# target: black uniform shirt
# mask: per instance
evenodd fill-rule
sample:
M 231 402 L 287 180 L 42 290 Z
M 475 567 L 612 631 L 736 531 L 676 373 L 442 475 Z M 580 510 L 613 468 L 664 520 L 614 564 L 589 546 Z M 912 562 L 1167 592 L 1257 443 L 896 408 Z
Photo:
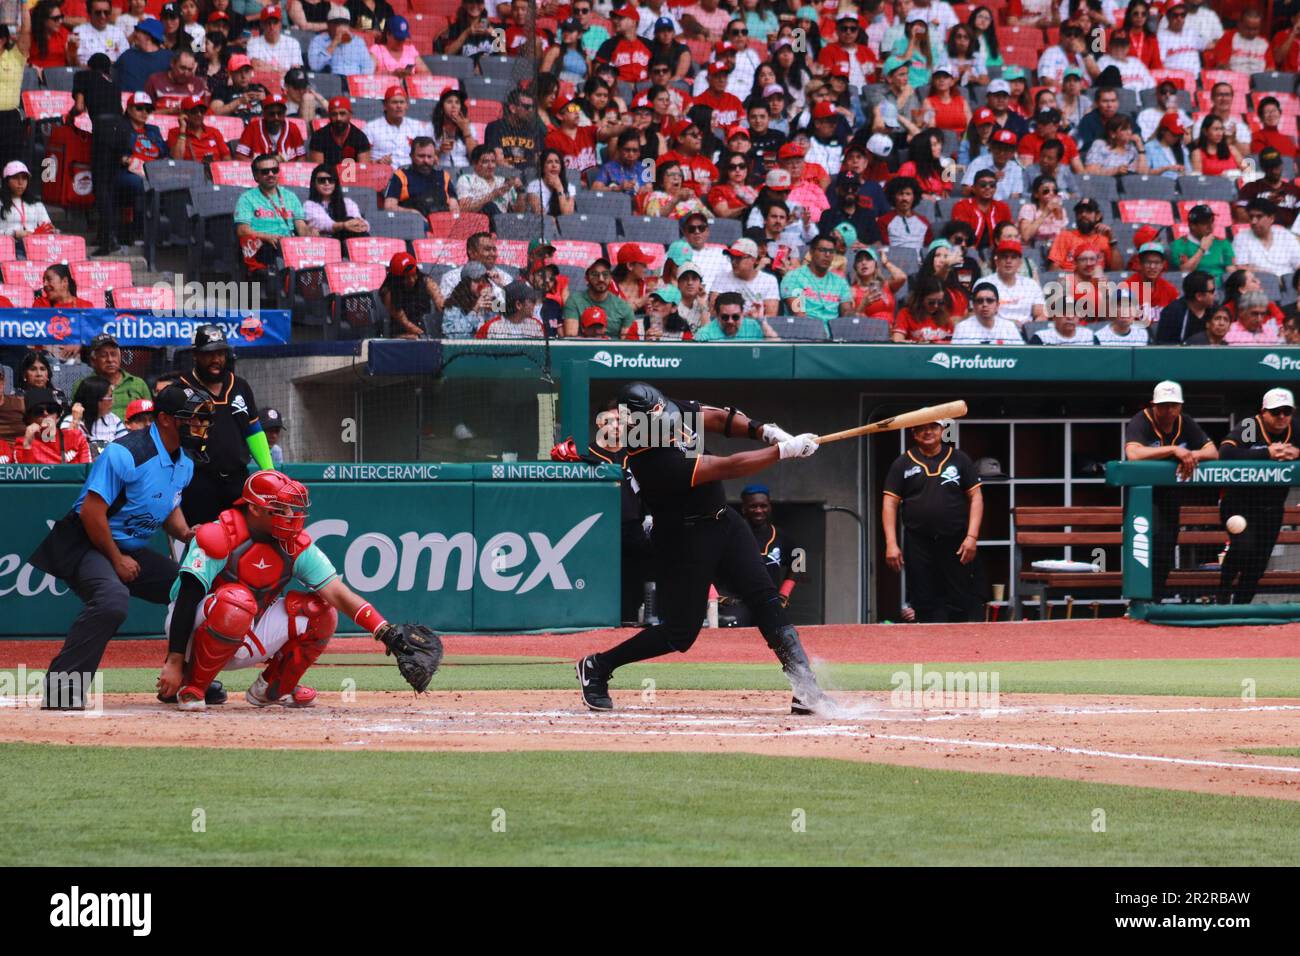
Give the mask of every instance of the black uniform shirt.
M 755 535 L 764 564 L 775 586 L 779 587 L 789 578 L 798 576 L 792 572 L 793 554 L 796 547 L 788 535 L 773 525 L 763 528 L 750 525 L 751 529 Z
M 1145 409 L 1133 417 L 1126 426 L 1125 441 L 1137 443 L 1147 447 L 1162 447 L 1176 445 L 1194 451 L 1201 449 L 1210 439 L 1195 420 L 1185 415 L 1180 415 L 1169 433 L 1161 433 L 1154 422 L 1149 409 Z
M 628 467 L 637 483 L 643 503 L 655 518 L 657 531 L 665 530 L 670 522 L 687 517 L 713 514 L 726 506 L 726 498 L 722 483 L 715 481 L 696 484 L 695 474 L 701 453 L 701 435 L 688 431 L 682 443 L 629 451 Z M 689 424 L 698 424 L 701 418 L 701 405 L 692 401 L 672 400 Z
M 1220 458 L 1227 460 L 1252 460 L 1271 461 L 1268 448 L 1271 443 L 1295 444 L 1290 426 L 1276 433 L 1269 433 L 1259 415 L 1240 423 L 1219 445 Z M 1276 506 L 1283 506 L 1290 490 L 1289 486 L 1228 486 L 1223 489 L 1223 499 L 1239 504 L 1238 510 L 1242 510 L 1250 503 L 1259 503 Z M 1250 430 L 1250 439 L 1245 435 Z
M 905 528 L 912 532 L 934 537 L 965 534 L 968 525 L 969 507 L 968 492 L 981 484 L 971 459 L 963 452 L 950 445 L 944 445 L 934 457 L 923 455 L 918 447 L 913 447 L 893 462 L 885 479 L 884 493 L 902 500 L 902 517 Z
M 628 453 L 626 449 L 611 452 L 592 443 L 589 447 L 589 455 L 607 463 L 615 465 L 623 470 L 623 479 L 620 484 L 621 502 L 621 521 L 625 524 L 633 523 L 640 524 L 644 516 L 638 494 L 638 488 L 636 480 L 630 473 L 627 467 Z
M 195 464 L 198 469 L 212 469 L 227 475 L 243 475 L 251 456 L 245 437 L 252 423 L 257 421 L 259 415 L 251 387 L 245 380 L 226 370 L 220 382 L 209 389 L 192 369 L 181 376 L 181 383 L 210 396 L 214 405 L 213 418 L 208 434 L 206 451 L 209 462 Z

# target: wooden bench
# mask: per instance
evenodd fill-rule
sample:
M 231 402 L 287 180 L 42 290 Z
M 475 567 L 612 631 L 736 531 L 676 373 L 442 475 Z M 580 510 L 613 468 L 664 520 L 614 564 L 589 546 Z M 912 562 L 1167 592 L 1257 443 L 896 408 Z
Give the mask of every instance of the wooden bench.
M 1037 570 L 1023 559 L 1024 548 L 1053 548 L 1061 558 L 1066 547 L 1085 548 L 1088 555 L 1074 560 L 1091 560 L 1093 548 L 1122 546 L 1123 509 L 1119 506 L 1025 507 L 1013 508 L 1014 565 L 1019 569 L 1014 619 L 1023 619 L 1026 593 L 1035 594 L 1042 618 L 1050 618 L 1049 596 L 1052 591 L 1112 592 L 1118 598 L 1122 583 L 1122 569 L 1091 572 Z M 1178 545 L 1222 546 L 1227 538 L 1216 506 L 1189 505 L 1181 508 Z M 1219 586 L 1219 571 L 1173 570 L 1168 585 L 1203 591 Z M 1261 588 L 1300 590 L 1300 571 L 1267 570 L 1260 582 Z M 1300 544 L 1300 505 L 1285 508 L 1283 528 L 1278 537 L 1278 544 Z M 1099 604 L 1093 601 L 1093 617 L 1099 614 Z

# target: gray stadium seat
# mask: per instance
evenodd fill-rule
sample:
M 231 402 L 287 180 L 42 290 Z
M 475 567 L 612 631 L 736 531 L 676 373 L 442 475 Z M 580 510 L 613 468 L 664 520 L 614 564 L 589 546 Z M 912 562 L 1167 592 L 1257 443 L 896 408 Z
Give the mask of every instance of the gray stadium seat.
M 1293 93 L 1296 89 L 1297 74 L 1290 72 L 1267 71 L 1251 74 L 1251 89 L 1259 91 Z
M 62 67 L 58 68 L 48 68 L 44 70 L 45 85 L 48 90 L 71 92 L 73 88 L 73 78 L 79 70 L 73 67 Z
M 186 210 L 190 185 L 203 185 L 205 177 L 205 166 L 197 162 L 162 159 L 144 164 L 145 188 L 144 256 L 149 267 L 153 269 L 157 250 L 160 245 L 188 246 L 190 239 L 190 225 Z
M 1176 181 L 1162 175 L 1131 174 L 1118 177 L 1122 199 L 1149 199 L 1174 201 L 1177 197 Z
M 233 277 L 238 273 L 237 245 L 233 216 L 238 199 L 245 190 L 239 187 L 203 183 L 191 187 L 187 212 L 193 240 L 189 247 L 188 270 L 194 276 L 210 272 Z
M 587 191 L 577 192 L 575 199 L 575 210 L 576 214 L 605 216 L 615 219 L 631 214 L 631 198 L 627 193 Z
M 68 396 L 72 395 L 78 382 L 92 374 L 93 370 L 89 365 L 81 362 L 67 364 L 59 364 L 52 369 L 51 380 L 52 387 Z
M 767 320 L 783 341 L 824 342 L 829 340 L 830 336 L 826 324 L 823 320 L 801 316 L 778 316 Z
M 520 79 L 532 76 L 535 72 L 535 62 L 529 58 L 509 56 L 481 56 L 478 64 L 482 77 L 514 86 Z
M 1130 114 L 1136 114 L 1140 108 L 1140 104 L 1138 95 L 1136 91 L 1125 88 L 1119 88 L 1117 92 L 1119 96 L 1119 108 L 1120 112 Z
M 1182 201 L 1204 200 L 1208 201 L 1217 200 L 1235 203 L 1237 196 L 1237 190 L 1233 183 L 1225 177 L 1219 176 L 1187 175 L 1178 177 L 1177 184 Z
M 504 102 L 508 94 L 516 83 L 501 79 L 493 79 L 489 77 L 468 77 L 463 81 L 467 98 L 473 100 L 483 100 Z
M 564 265 L 558 265 L 559 273 L 568 278 L 569 284 L 569 292 L 571 295 L 575 293 L 584 291 L 586 288 L 586 281 L 585 270 L 582 266 Z
M 1080 198 L 1086 197 L 1091 198 L 1103 205 L 1114 202 L 1118 200 L 1118 188 L 1115 177 L 1097 176 L 1085 174 L 1077 176 Z
M 498 237 L 504 239 L 527 241 L 539 237 L 538 216 L 530 214 L 497 214 L 494 220 L 495 231 Z M 554 232 L 553 224 L 550 231 Z
M 743 232 L 741 222 L 735 219 L 716 218 L 710 223 L 709 238 L 710 242 L 730 245 L 742 237 Z
M 622 216 L 617 220 L 623 239 L 642 242 L 655 242 L 667 246 L 681 237 L 678 222 L 674 220 L 639 216 Z
M 1025 342 L 1028 343 L 1034 334 L 1039 331 L 1050 326 L 1053 323 L 1046 321 L 1031 321 L 1025 323 L 1022 327 L 1022 332 Z
M 369 221 L 371 228 L 370 235 L 378 237 L 395 238 L 409 241 L 426 237 L 428 222 L 423 216 L 409 212 L 380 211 Z
M 1156 87 L 1139 92 L 1140 109 L 1154 108 L 1157 106 Z M 1178 90 L 1176 96 L 1176 101 L 1179 108 L 1190 114 L 1194 111 L 1191 93 L 1185 90 Z
M 383 116 L 383 101 L 376 99 L 352 98 L 353 118 L 360 123 L 365 123 Z
M 885 320 L 859 316 L 846 316 L 829 320 L 829 331 L 833 340 L 839 342 L 889 342 L 890 326 Z
M 328 99 L 336 96 L 343 95 L 347 92 L 346 80 L 343 76 L 331 73 L 308 73 L 308 79 L 309 85 L 324 97 Z
M 1280 277 L 1262 270 L 1255 270 L 1255 273 L 1261 285 L 1262 291 L 1269 297 L 1270 301 L 1276 302 L 1281 299 L 1283 285 Z
M 0 371 L 3 375 L 4 381 L 3 393 L 7 395 L 14 393 L 14 369 L 6 365 L 0 365 Z
M 356 204 L 363 218 L 370 220 L 379 210 L 377 192 L 373 189 L 353 187 L 342 187 L 343 197 L 352 199 Z
M 945 197 L 937 201 L 938 217 L 939 220 L 946 222 L 952 219 L 953 210 L 958 202 L 964 197 L 958 195 Z M 932 221 L 932 226 L 937 224 Z
M 474 74 L 474 61 L 468 56 L 441 54 L 422 55 L 421 60 L 428 66 L 431 73 L 435 75 L 450 76 L 465 78 Z
M 887 254 L 890 261 L 902 271 L 909 276 L 913 274 L 919 269 L 921 256 L 917 250 L 907 247 L 890 247 Z
M 932 226 L 936 225 L 940 215 L 938 203 L 932 199 L 923 199 L 915 204 L 915 213 L 930 222 Z
M 40 89 L 40 75 L 34 67 L 26 66 L 24 69 L 20 91 L 34 91 Z
M 604 244 L 618 240 L 614 219 L 607 216 L 574 214 L 556 217 L 561 237 L 565 239 L 594 242 Z

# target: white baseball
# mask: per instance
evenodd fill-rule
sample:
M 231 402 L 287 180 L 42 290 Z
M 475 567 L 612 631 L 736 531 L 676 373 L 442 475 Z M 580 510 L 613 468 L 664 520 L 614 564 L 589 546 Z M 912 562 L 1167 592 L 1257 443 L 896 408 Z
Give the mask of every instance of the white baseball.
M 1245 517 L 1241 515 L 1231 515 L 1225 523 L 1226 530 L 1232 534 L 1240 534 L 1247 528 L 1247 521 Z

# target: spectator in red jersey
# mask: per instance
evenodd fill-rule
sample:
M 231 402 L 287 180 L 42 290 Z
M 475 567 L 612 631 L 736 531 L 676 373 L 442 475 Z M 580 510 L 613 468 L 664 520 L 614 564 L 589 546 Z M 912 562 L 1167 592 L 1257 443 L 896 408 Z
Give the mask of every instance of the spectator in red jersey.
M 88 464 L 91 460 L 89 444 L 84 432 L 78 427 L 59 428 L 59 417 L 62 411 L 62 405 L 57 395 L 49 389 L 28 389 L 24 396 L 24 435 L 14 451 L 17 462 L 27 464 L 66 464 L 75 463 Z
M 909 281 L 907 275 L 890 261 L 884 251 L 866 247 L 856 251 L 850 281 L 853 292 L 853 307 L 852 314 L 884 319 L 892 323 L 897 310 L 895 294 Z
M 41 0 L 31 9 L 30 20 L 31 24 L 29 62 L 31 66 L 43 69 L 77 65 L 77 43 L 65 23 L 61 4 L 55 0 Z
M 1278 99 L 1273 96 L 1265 96 L 1258 102 L 1257 113 L 1262 128 L 1253 134 L 1251 142 L 1251 153 L 1259 154 L 1268 147 L 1277 151 L 1280 155 L 1295 158 L 1298 153 L 1295 133 L 1288 135 L 1279 128 L 1284 117 Z M 1289 124 L 1294 127 L 1295 121 L 1293 116 Z
M 891 341 L 931 344 L 951 341 L 954 327 L 948 303 L 948 297 L 942 284 L 937 278 L 917 279 L 906 304 L 895 317 L 891 331 Z
M 235 147 L 235 154 L 241 158 L 251 161 L 253 157 L 264 154 L 272 154 L 285 163 L 305 159 L 306 146 L 302 129 L 287 122 L 287 103 L 283 94 L 270 94 L 263 102 L 262 115 L 254 119 L 248 124 Z
M 617 69 L 620 81 L 630 83 L 643 83 L 648 77 L 648 68 L 653 55 L 651 48 L 637 33 L 638 15 L 636 7 L 629 5 L 612 13 L 616 35 L 602 43 L 595 54 L 596 61 L 609 64 Z
M 1214 47 L 1206 52 L 1203 58 L 1206 67 L 1231 70 L 1248 75 L 1276 69 L 1273 53 L 1268 41 L 1262 34 L 1262 15 L 1260 11 L 1252 8 L 1243 12 L 1235 30 L 1227 30 Z
M 77 296 L 77 287 L 68 265 L 61 263 L 53 263 L 43 273 L 42 295 L 35 297 L 32 308 L 55 308 L 60 309 L 83 308 L 92 308 L 92 303 Z
M 170 69 L 151 75 L 145 85 L 145 90 L 153 100 L 156 113 L 175 114 L 180 112 L 182 101 L 187 97 L 204 95 L 207 91 L 206 79 L 197 74 L 197 59 L 193 53 L 186 51 L 173 52 Z
M 509 17 L 506 22 L 505 37 L 506 51 L 507 55 L 536 57 L 545 52 L 555 39 L 549 30 L 542 29 L 536 23 L 532 14 L 530 0 L 512 0 Z
M 600 135 L 607 129 L 603 126 L 579 126 L 582 105 L 573 100 L 557 100 L 554 110 L 560 125 L 546 134 L 545 145 L 549 148 L 557 150 L 564 158 L 565 168 L 570 171 L 582 172 L 597 165 L 596 146 L 598 140 L 607 139 L 613 134 Z
M 672 128 L 672 150 L 656 159 L 657 164 L 676 162 L 681 168 L 685 185 L 702 200 L 714 183 L 720 179 L 718 168 L 702 154 L 703 134 L 699 126 L 691 120 L 682 120 Z
M 951 214 L 953 220 L 967 223 L 973 231 L 974 236 L 971 251 L 992 249 L 995 227 L 1000 223 L 1013 221 L 1008 204 L 994 198 L 998 176 L 989 168 L 978 172 L 975 177 L 972 196 L 956 202 Z
M 1139 268 L 1119 285 L 1132 290 L 1134 306 L 1141 310 L 1141 317 L 1146 320 L 1138 325 L 1145 326 L 1159 321 L 1161 312 L 1165 307 L 1178 300 L 1181 294 L 1180 290 L 1162 277 L 1168 263 L 1167 254 L 1163 243 L 1153 241 L 1142 244 L 1138 250 Z
M 758 188 L 747 184 L 751 163 L 743 153 L 732 152 L 724 154 L 721 161 L 724 178 L 723 182 L 711 189 L 707 197 L 708 206 L 715 215 L 721 218 L 738 219 L 744 217 L 757 198 Z
M 922 103 L 929 125 L 941 130 L 948 130 L 958 133 L 965 132 L 972 118 L 972 111 L 968 100 L 956 89 L 955 78 L 949 66 L 940 64 L 932 70 L 931 91 Z
M 1294 73 L 1300 70 L 1300 4 L 1294 4 L 1289 15 L 1290 24 L 1277 33 L 1272 42 L 1271 49 L 1277 70 Z
M 1157 37 L 1154 32 L 1149 32 L 1147 26 L 1150 16 L 1150 5 L 1144 0 L 1132 0 L 1126 9 L 1122 25 L 1114 31 L 1124 33 L 1130 41 L 1130 55 L 1140 61 L 1150 70 L 1154 70 L 1163 68 Z
M 825 45 L 817 57 L 817 63 L 826 72 L 831 72 L 837 63 L 847 63 L 849 67 L 848 80 L 852 87 L 859 88 L 875 82 L 880 65 L 879 57 L 865 42 L 859 42 L 862 35 L 861 25 L 857 17 L 846 11 L 836 21 L 835 40 Z
M 1018 144 L 1019 160 L 1022 166 L 1027 167 L 1038 163 L 1043 144 L 1051 140 L 1057 140 L 1062 144 L 1063 152 L 1062 160 L 1075 174 L 1082 174 L 1084 169 L 1078 146 L 1072 137 L 1061 131 L 1062 115 L 1058 109 L 1050 108 L 1038 111 L 1034 116 L 1034 130 L 1024 136 Z
M 943 163 L 943 136 L 938 130 L 928 129 L 921 131 L 909 144 L 909 159 L 898 168 L 898 176 L 914 178 L 919 184 L 922 191 L 922 198 L 941 199 L 949 195 L 953 188 L 953 180 L 946 175 Z
M 216 128 L 205 125 L 204 119 L 207 109 L 206 96 L 190 96 L 183 99 L 177 127 L 168 134 L 168 153 L 173 159 L 206 162 L 225 160 L 231 158 L 228 146 L 224 138 Z
M 739 123 L 745 116 L 744 105 L 740 99 L 727 91 L 727 85 L 732 69 L 726 61 L 715 61 L 708 66 L 707 88 L 694 99 L 694 106 L 703 106 L 712 110 L 711 125 L 714 130 L 724 130 Z

